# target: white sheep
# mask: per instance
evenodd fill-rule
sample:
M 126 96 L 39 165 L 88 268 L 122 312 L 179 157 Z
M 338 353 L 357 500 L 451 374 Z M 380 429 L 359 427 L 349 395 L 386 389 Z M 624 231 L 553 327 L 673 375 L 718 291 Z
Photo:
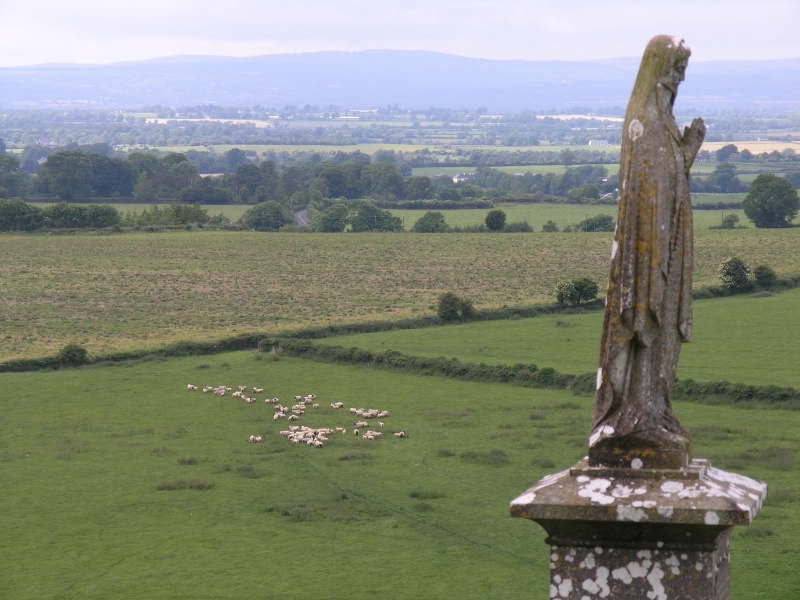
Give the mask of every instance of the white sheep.
M 187 386 L 187 390 L 193 391 L 197 391 L 198 389 L 198 387 L 192 384 L 188 384 Z
M 406 435 L 404 431 L 400 431 L 400 432 L 393 433 L 395 437 L 402 438 L 406 437 Z
M 263 393 L 264 389 L 260 388 L 253 387 L 252 390 L 252 392 L 257 394 L 259 393 Z

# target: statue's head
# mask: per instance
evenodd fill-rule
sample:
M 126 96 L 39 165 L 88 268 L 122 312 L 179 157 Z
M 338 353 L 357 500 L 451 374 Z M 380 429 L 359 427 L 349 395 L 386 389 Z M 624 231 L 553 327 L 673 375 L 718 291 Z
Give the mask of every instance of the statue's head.
M 651 39 L 644 52 L 631 101 L 635 103 L 644 102 L 647 97 L 658 84 L 670 89 L 673 102 L 679 83 L 684 80 L 685 72 L 691 52 L 682 39 L 667 35 L 658 35 Z
M 684 40 L 676 37 L 665 35 L 660 35 L 653 38 L 649 43 L 645 51 L 645 56 L 652 55 L 659 83 L 664 85 L 676 93 L 678 85 L 685 79 L 685 73 L 691 51 L 685 44 Z

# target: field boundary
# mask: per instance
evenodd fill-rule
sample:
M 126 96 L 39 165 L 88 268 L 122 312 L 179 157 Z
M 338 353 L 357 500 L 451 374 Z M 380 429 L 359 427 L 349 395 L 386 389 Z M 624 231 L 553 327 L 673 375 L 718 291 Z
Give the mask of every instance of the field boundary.
M 433 316 L 395 320 L 382 320 L 296 329 L 279 336 L 263 332 L 249 333 L 212 341 L 182 341 L 159 348 L 127 350 L 83 358 L 80 363 L 65 362 L 62 355 L 13 360 L 0 364 L 0 373 L 14 373 L 75 367 L 100 367 L 108 365 L 191 356 L 210 355 L 233 351 L 256 350 L 260 359 L 267 354 L 274 360 L 283 355 L 335 364 L 359 365 L 428 376 L 440 376 L 475 382 L 500 383 L 537 388 L 570 389 L 576 395 L 594 395 L 596 374 L 564 374 L 551 367 L 540 367 L 534 363 L 519 363 L 512 365 L 494 365 L 480 364 L 442 357 L 435 358 L 404 354 L 397 351 L 375 352 L 363 348 L 316 344 L 311 341 L 344 335 L 423 328 L 480 321 L 509 320 L 559 314 L 579 314 L 602 309 L 604 305 L 602 298 L 576 307 L 562 307 L 555 304 L 479 310 L 471 318 L 449 321 Z M 674 399 L 711 404 L 723 404 L 747 407 L 762 406 L 800 410 L 800 389 L 770 385 L 754 385 L 724 381 L 697 382 L 692 379 L 675 380 Z M 734 295 L 721 285 L 693 290 L 693 297 L 709 299 Z M 788 289 L 800 285 L 800 274 L 782 279 L 776 289 Z

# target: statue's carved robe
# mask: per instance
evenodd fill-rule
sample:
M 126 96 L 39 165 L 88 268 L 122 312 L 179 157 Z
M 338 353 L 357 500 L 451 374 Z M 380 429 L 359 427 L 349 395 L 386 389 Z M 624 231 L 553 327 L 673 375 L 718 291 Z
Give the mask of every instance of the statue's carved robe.
M 672 392 L 681 344 L 690 340 L 692 324 L 691 302 L 693 249 L 692 212 L 689 190 L 689 170 L 697 149 L 688 146 L 671 113 L 675 94 L 663 81 L 663 73 L 672 66 L 675 56 L 665 51 L 661 55 L 645 56 L 625 119 L 621 155 L 619 216 L 614 240 L 593 419 L 592 447 L 610 437 L 628 437 L 647 440 L 688 440 L 688 435 L 672 412 Z

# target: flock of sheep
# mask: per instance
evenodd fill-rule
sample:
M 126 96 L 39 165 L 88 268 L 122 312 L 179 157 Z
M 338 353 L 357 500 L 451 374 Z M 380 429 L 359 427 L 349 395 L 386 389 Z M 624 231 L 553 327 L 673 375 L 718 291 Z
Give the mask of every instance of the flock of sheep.
M 304 443 L 309 446 L 321 447 L 335 434 L 347 435 L 349 429 L 344 427 L 328 428 L 311 428 L 306 426 L 290 425 L 288 429 L 280 431 L 280 435 L 295 444 Z M 294 396 L 295 404 L 290 407 L 283 406 L 278 398 L 265 398 L 264 403 L 274 405 L 273 421 L 278 421 L 285 418 L 289 421 L 298 421 L 305 413 L 307 408 L 320 409 L 320 404 L 315 402 L 316 395 L 311 394 L 304 396 Z M 350 407 L 349 412 L 363 420 L 354 421 L 353 435 L 360 436 L 365 440 L 381 439 L 382 431 L 366 429 L 363 434 L 360 430 L 371 427 L 368 419 L 382 419 L 389 416 L 388 411 Z M 226 386 L 205 386 L 201 390 L 205 393 L 212 393 L 223 398 L 230 393 L 232 397 L 238 398 L 249 404 L 255 404 L 258 399 L 249 396 L 249 393 L 258 394 L 265 392 L 263 388 L 239 386 L 237 390 Z M 249 443 L 263 443 L 263 435 L 249 435 Z M 335 402 L 329 405 L 334 410 L 345 409 L 344 402 Z M 199 391 L 201 388 L 190 383 L 186 386 L 189 391 Z M 393 432 L 394 437 L 401 438 L 407 437 L 404 431 Z M 384 422 L 378 421 L 379 428 L 383 428 Z

